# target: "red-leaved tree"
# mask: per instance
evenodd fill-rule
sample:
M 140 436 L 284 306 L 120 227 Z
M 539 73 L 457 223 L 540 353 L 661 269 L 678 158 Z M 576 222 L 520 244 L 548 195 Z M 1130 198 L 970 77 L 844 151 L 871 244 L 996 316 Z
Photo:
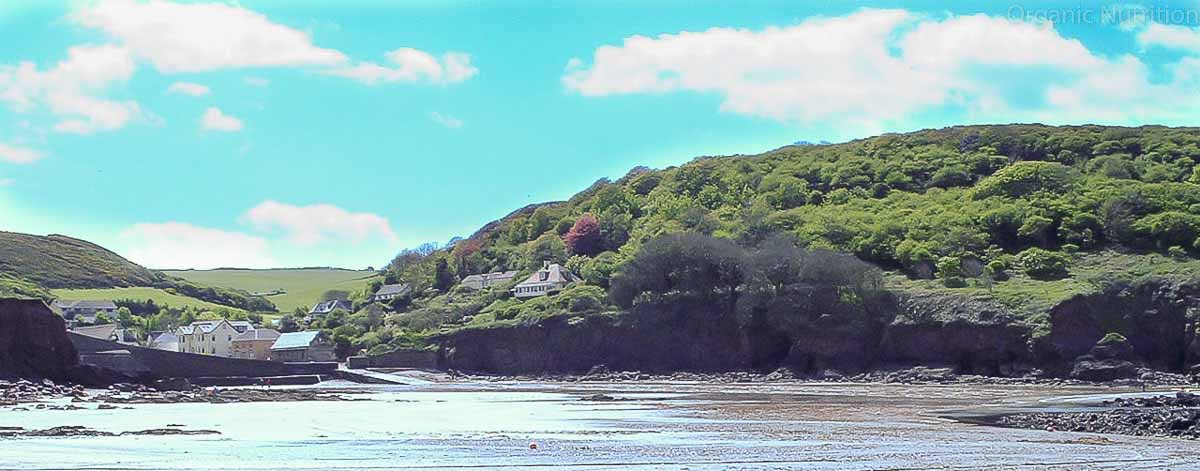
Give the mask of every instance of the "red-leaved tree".
M 596 254 L 600 250 L 601 234 L 599 223 L 595 217 L 589 214 L 585 214 L 579 218 L 568 232 L 564 236 L 565 243 L 569 251 L 573 254 L 591 256 Z

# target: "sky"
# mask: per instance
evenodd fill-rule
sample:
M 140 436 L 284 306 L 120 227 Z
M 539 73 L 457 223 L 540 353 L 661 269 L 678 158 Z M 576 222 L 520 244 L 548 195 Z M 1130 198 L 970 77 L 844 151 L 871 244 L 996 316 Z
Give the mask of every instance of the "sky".
M 1198 125 L 1200 110 L 1200 0 L 1166 3 L 995 2 L 608 1 L 279 1 L 193 2 L 114 0 L 56 2 L 0 1 L 0 210 L 0 230 L 42 234 L 57 233 L 90 240 L 151 268 L 382 266 L 402 248 L 469 235 L 482 225 L 530 203 L 565 199 L 601 178 L 618 178 L 634 166 L 668 167 L 703 155 L 754 154 L 799 141 L 833 141 L 961 124 L 1037 122 L 1049 124 Z

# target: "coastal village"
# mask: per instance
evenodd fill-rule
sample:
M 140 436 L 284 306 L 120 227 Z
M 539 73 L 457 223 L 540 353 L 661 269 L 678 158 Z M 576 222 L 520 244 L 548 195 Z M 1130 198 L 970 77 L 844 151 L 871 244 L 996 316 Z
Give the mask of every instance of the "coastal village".
M 281 332 L 276 320 L 258 325 L 246 320 L 218 319 L 196 320 L 169 330 L 139 333 L 116 322 L 121 308 L 112 300 L 71 300 L 57 299 L 49 306 L 67 321 L 69 330 L 75 334 L 124 345 L 168 351 L 237 359 L 264 360 L 293 363 L 304 362 L 335 362 L 339 360 L 329 333 L 319 329 Z M 511 284 L 518 272 L 512 270 L 473 274 L 462 278 L 458 285 L 467 290 L 489 290 L 512 284 L 508 292 L 519 300 L 554 295 L 582 279 L 559 264 L 545 261 L 540 269 L 534 271 L 520 283 Z M 302 319 L 308 324 L 339 312 L 344 314 L 369 309 L 389 310 L 393 301 L 413 295 L 411 286 L 402 282 L 381 285 L 358 305 L 348 299 L 331 299 L 314 303 Z

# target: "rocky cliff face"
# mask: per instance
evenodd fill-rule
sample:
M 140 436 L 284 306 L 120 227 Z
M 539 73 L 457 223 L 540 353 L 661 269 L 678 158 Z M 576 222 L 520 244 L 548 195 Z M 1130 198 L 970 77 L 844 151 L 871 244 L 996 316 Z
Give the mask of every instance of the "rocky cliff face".
M 763 370 L 786 366 L 798 372 L 818 375 L 829 369 L 848 374 L 869 369 L 920 365 L 953 367 L 957 372 L 1003 376 L 1018 375 L 1035 368 L 1063 377 L 1078 371 L 1077 362 L 1098 362 L 1093 350 L 1106 333 L 1118 333 L 1128 339 L 1129 353 L 1119 361 L 1166 371 L 1185 371 L 1200 360 L 1200 341 L 1196 334 L 1200 309 L 1200 284 L 1182 284 L 1151 280 L 1133 285 L 1115 286 L 1094 294 L 1070 298 L 1050 310 L 1050 334 L 1036 336 L 1033 327 L 1018 320 L 1000 304 L 952 295 L 900 295 L 863 309 L 819 310 L 782 306 L 739 320 L 711 312 L 711 306 L 639 306 L 620 318 L 550 319 L 537 325 L 461 331 L 441 338 L 443 366 L 459 370 L 501 374 L 582 373 L 601 363 L 613 369 L 649 372 Z M 1124 364 L 1116 374 L 1136 374 L 1136 369 Z
M 78 353 L 67 337 L 64 320 L 53 312 L 40 300 L 0 299 L 0 377 L 36 379 L 50 379 L 56 382 L 76 382 L 81 375 Z

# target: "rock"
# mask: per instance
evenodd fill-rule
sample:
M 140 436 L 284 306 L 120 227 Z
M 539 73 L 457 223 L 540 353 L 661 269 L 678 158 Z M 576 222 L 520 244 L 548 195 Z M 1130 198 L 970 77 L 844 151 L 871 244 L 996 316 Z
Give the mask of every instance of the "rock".
M 96 408 L 99 410 L 110 410 L 117 409 L 118 407 L 114 405 L 108 404 L 101 404 Z
M 604 394 L 595 394 L 580 399 L 581 401 L 604 402 L 614 401 L 618 400 L 615 397 Z
M 210 430 L 183 430 L 175 428 L 158 428 L 156 429 L 152 429 L 137 431 L 129 431 L 121 433 L 122 436 L 129 435 L 139 436 L 142 435 L 156 435 L 160 436 L 165 435 L 219 435 L 220 431 Z
M 47 384 L 52 387 L 55 382 L 72 382 L 72 369 L 79 366 L 78 353 L 66 334 L 65 321 L 40 300 L 0 299 L 0 342 L 0 376 L 53 380 Z M 33 385 L 27 381 L 19 383 Z
M 1075 364 L 1070 374 L 1072 378 L 1088 381 L 1112 381 L 1117 379 L 1130 378 L 1136 377 L 1138 372 L 1137 366 L 1131 362 L 1122 360 L 1093 360 L 1082 357 Z
M 154 385 L 156 390 L 163 391 L 190 391 L 196 388 L 185 378 L 170 378 L 168 379 L 163 379 L 155 381 Z

